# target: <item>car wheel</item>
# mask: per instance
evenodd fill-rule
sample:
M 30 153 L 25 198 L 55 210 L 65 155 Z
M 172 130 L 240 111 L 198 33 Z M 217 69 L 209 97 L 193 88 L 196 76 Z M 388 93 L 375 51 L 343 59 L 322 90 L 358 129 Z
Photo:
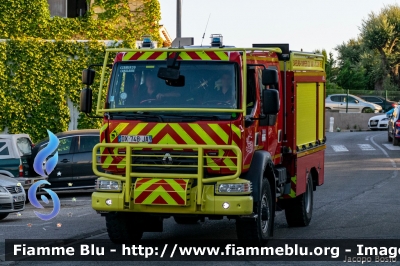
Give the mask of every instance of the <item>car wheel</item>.
M 374 111 L 370 108 L 363 108 L 362 111 L 362 113 L 373 113 Z
M 399 138 L 398 140 L 397 138 L 393 136 L 393 142 L 392 142 L 394 146 L 398 146 L 400 141 L 399 142 Z
M 9 214 L 10 213 L 1 213 L 0 216 L 0 220 L 2 220 L 6 218 Z

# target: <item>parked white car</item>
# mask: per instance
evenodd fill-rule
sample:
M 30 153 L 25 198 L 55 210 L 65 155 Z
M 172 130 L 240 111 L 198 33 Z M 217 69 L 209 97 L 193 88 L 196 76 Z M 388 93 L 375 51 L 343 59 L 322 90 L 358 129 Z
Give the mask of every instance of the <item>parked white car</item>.
M 346 112 L 346 105 L 349 113 L 365 113 L 369 111 L 368 109 L 372 110 L 372 112 L 377 113 L 382 112 L 382 107 L 376 104 L 368 102 L 354 95 L 349 94 L 348 98 L 348 102 L 346 104 L 347 94 L 331 94 L 333 95 L 328 95 L 325 101 L 325 108 L 328 110 L 335 110 L 341 112 Z
M 13 178 L 8 177 L 0 174 L 0 220 L 6 218 L 10 213 L 22 211 L 25 209 L 25 205 L 26 195 L 23 187 L 20 182 L 19 182 Z
M 369 129 L 373 130 L 377 130 L 381 129 L 386 130 L 388 129 L 388 125 L 389 117 L 393 112 L 394 109 L 392 109 L 390 110 L 384 114 L 371 117 L 368 122 L 368 125 Z

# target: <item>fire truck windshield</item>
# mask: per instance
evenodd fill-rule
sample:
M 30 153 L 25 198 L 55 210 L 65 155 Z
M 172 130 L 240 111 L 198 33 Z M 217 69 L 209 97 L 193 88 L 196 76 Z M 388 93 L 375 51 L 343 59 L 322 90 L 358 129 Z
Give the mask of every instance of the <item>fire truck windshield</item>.
M 107 99 L 109 109 L 118 108 L 160 108 L 179 108 L 192 108 L 198 110 L 202 108 L 235 109 L 239 108 L 238 77 L 236 64 L 231 62 L 214 62 L 184 61 L 180 62 L 180 75 L 184 76 L 184 82 L 183 86 L 177 87 L 167 85 L 166 81 L 157 77 L 158 69 L 166 66 L 165 61 L 161 62 L 153 61 L 131 61 L 129 62 L 119 62 L 114 67 L 108 94 Z

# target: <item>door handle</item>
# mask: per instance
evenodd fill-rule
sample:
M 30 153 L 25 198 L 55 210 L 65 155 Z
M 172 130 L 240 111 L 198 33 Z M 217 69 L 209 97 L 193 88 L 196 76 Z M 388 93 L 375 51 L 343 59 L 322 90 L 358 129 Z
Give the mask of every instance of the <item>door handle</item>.
M 68 159 L 64 159 L 60 162 L 65 163 L 69 162 L 69 160 Z

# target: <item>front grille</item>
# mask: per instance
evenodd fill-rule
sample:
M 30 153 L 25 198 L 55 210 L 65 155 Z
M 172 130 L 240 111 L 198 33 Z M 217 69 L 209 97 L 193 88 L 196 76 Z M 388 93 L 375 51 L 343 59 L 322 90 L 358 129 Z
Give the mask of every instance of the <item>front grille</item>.
M 197 172 L 197 167 L 198 161 L 197 152 L 167 151 L 132 151 L 132 170 L 136 172 L 148 172 L 151 168 L 151 171 L 158 172 Z
M 6 203 L 4 204 L 0 204 L 0 210 L 11 210 L 12 208 L 12 204 L 10 203 Z
M 22 191 L 22 187 L 18 186 L 10 186 L 5 188 L 12 194 L 21 193 Z
M 197 156 L 197 152 L 176 152 L 170 151 L 172 152 L 160 151 L 133 151 L 132 164 L 136 165 L 138 166 L 142 164 L 151 165 L 169 165 L 173 166 L 178 165 L 197 165 L 198 161 Z
M 16 210 L 23 209 L 25 204 L 25 202 L 23 201 L 19 201 L 21 202 L 14 202 L 14 210 Z

